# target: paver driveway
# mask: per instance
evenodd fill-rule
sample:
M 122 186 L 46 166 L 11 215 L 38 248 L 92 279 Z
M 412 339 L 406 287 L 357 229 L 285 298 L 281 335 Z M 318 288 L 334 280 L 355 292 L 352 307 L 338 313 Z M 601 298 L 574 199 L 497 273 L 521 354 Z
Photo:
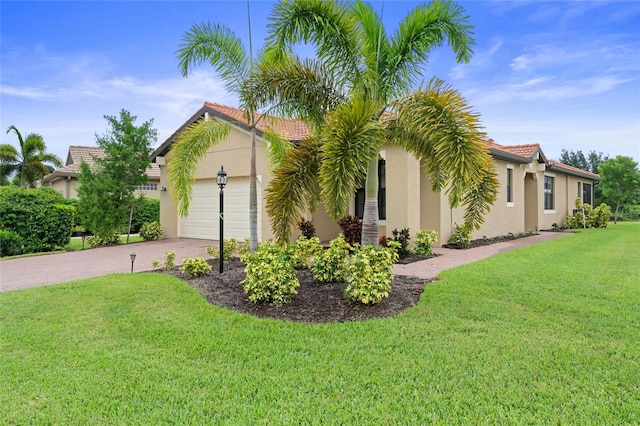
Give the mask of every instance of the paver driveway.
M 167 251 L 174 251 L 176 255 L 176 264 L 180 265 L 185 258 L 201 256 L 207 259 L 206 246 L 217 246 L 217 241 L 195 239 L 177 238 L 71 252 L 13 259 L 0 261 L 0 291 L 6 291 L 51 284 L 115 273 L 126 273 L 131 271 L 130 253 L 136 252 L 134 272 L 151 270 L 151 262 L 155 259 L 162 260 Z M 434 278 L 442 271 L 457 266 L 473 262 L 502 252 L 548 240 L 571 235 L 567 233 L 545 232 L 528 237 L 465 250 L 457 250 L 438 248 L 434 250 L 440 256 L 406 265 L 395 265 L 394 273 L 400 275 L 410 275 L 426 278 Z
M 151 263 L 154 259 L 163 260 L 166 252 L 173 250 L 176 254 L 176 264 L 180 265 L 186 257 L 199 257 L 210 258 L 204 249 L 209 246 L 218 246 L 216 241 L 197 239 L 175 238 L 144 242 L 71 252 L 19 258 L 0 261 L 0 291 L 5 291 L 51 284 L 115 273 L 125 273 L 131 271 L 130 253 L 135 252 L 136 256 L 134 267 L 134 271 L 148 271 L 152 269 Z

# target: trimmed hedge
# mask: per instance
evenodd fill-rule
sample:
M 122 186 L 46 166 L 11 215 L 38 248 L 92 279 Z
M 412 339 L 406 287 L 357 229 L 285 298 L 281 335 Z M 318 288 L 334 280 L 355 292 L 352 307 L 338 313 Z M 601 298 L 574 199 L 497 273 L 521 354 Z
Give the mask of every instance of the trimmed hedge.
M 0 257 L 12 256 L 22 254 L 22 239 L 18 234 L 13 231 L 7 230 L 0 230 Z
M 160 201 L 157 199 L 153 199 L 145 198 L 142 203 L 134 208 L 131 227 L 131 233 L 139 233 L 143 225 L 147 223 L 160 222 Z
M 0 187 L 0 228 L 13 231 L 21 237 L 24 253 L 51 251 L 65 246 L 69 243 L 74 224 L 75 210 L 73 206 L 64 205 L 64 198 L 59 194 L 50 188 L 28 189 L 13 187 Z

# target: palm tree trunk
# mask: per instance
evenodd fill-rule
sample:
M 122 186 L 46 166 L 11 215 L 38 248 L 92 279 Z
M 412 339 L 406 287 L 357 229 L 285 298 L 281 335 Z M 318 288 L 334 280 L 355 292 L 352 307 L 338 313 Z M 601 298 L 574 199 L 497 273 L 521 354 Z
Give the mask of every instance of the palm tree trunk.
M 361 244 L 377 247 L 379 242 L 379 228 L 378 205 L 378 158 L 376 156 L 369 161 L 365 187 L 365 201 L 363 217 L 362 235 Z
M 253 252 L 257 251 L 258 245 L 257 220 L 257 184 L 256 161 L 256 130 L 254 125 L 251 129 L 251 155 L 250 178 L 250 195 L 249 206 L 250 214 L 249 218 L 250 222 L 250 251 Z

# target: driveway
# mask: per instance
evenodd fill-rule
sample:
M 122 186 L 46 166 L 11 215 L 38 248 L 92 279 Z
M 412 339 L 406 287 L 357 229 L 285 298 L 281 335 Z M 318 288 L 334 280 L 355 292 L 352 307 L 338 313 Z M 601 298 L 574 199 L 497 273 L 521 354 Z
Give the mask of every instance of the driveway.
M 210 257 L 205 251 L 206 246 L 217 246 L 217 241 L 181 238 L 176 238 L 149 242 L 145 242 L 79 251 L 20 258 L 0 261 L 0 291 L 7 291 L 52 284 L 104 275 L 112 273 L 127 273 L 131 271 L 130 253 L 135 252 L 134 272 L 148 271 L 152 269 L 151 262 L 155 259 L 162 261 L 167 251 L 174 251 L 176 255 L 176 265 L 180 265 L 185 258 L 202 256 L 206 259 Z M 394 265 L 394 273 L 400 275 L 410 275 L 425 278 L 434 278 L 444 270 L 483 259 L 499 253 L 557 238 L 573 235 L 569 233 L 544 232 L 528 237 L 465 250 L 457 250 L 441 248 L 433 249 L 440 256 L 406 265 Z
M 134 243 L 109 247 L 88 249 L 79 251 L 18 258 L 0 261 L 0 291 L 6 291 L 59 283 L 114 273 L 126 273 L 131 271 L 130 253 L 136 252 L 134 267 L 135 272 L 152 270 L 151 262 L 155 259 L 163 261 L 166 252 L 173 250 L 176 254 L 176 264 L 180 266 L 185 258 L 202 256 L 206 259 L 210 257 L 204 249 L 209 246 L 217 246 L 217 241 L 198 239 L 174 238 L 155 241 Z

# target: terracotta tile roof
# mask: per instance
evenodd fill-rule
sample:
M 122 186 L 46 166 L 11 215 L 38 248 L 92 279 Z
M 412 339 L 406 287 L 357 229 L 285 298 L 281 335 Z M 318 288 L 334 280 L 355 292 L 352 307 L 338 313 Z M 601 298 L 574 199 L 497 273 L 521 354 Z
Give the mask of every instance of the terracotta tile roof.
M 56 170 L 42 179 L 45 182 L 52 180 L 57 177 L 74 177 L 80 173 L 80 166 L 82 162 L 86 162 L 90 167 L 94 167 L 94 158 L 101 158 L 105 156 L 104 149 L 99 147 L 81 146 L 77 146 L 71 145 L 69 149 L 66 161 L 65 166 Z M 158 164 L 152 163 L 147 172 L 147 176 L 152 179 L 160 179 L 160 170 Z
M 488 139 L 487 143 L 489 147 L 494 149 L 512 154 L 528 159 L 532 159 L 535 154 L 540 151 L 540 144 L 535 144 L 513 145 L 507 146 L 495 143 L 494 139 Z
M 294 141 L 302 140 L 310 134 L 309 128 L 303 121 L 295 119 L 284 119 L 264 117 L 263 114 L 257 113 L 256 118 L 258 122 L 256 129 L 261 132 L 265 132 L 269 127 L 288 139 Z M 236 108 L 209 102 L 205 102 L 204 106 L 232 120 L 247 126 L 249 125 L 248 121 L 245 119 L 243 110 Z
M 550 169 L 555 169 L 561 172 L 579 176 L 595 180 L 599 180 L 600 176 L 596 174 L 552 160 L 546 159 L 541 149 L 539 144 L 531 144 L 507 146 L 498 144 L 492 139 L 488 139 L 487 143 L 490 149 L 517 156 L 529 161 L 532 161 L 536 153 L 540 153 L 542 157 Z
M 577 174 L 585 176 L 591 177 L 595 180 L 600 180 L 600 175 L 578 168 L 553 160 L 549 160 L 549 165 L 550 163 L 551 168 L 558 168 L 570 173 L 571 174 Z

